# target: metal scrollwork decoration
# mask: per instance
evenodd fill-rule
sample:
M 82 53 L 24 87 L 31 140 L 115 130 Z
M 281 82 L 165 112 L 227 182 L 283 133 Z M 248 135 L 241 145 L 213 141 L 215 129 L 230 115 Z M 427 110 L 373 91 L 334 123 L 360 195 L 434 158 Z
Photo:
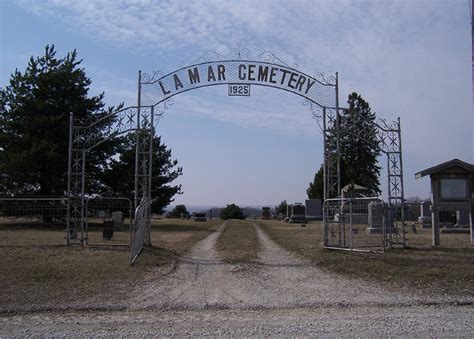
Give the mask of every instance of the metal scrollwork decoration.
M 393 121 L 387 122 L 386 119 L 384 119 L 380 118 L 379 120 L 378 118 L 378 123 L 381 129 L 389 130 L 398 131 L 399 127 L 399 125 L 397 121 Z
M 378 130 L 377 136 L 379 141 L 380 147 L 386 152 L 396 152 L 400 149 L 399 136 L 400 126 L 398 121 L 392 121 L 388 122 L 384 119 L 378 119 L 376 126 Z
M 320 106 L 315 104 L 311 101 L 307 99 L 305 99 L 301 102 L 303 106 L 307 106 L 312 115 L 312 118 L 315 120 L 319 127 L 322 132 L 324 132 L 322 124 L 323 114 L 323 110 Z
M 230 52 L 229 55 L 231 58 L 235 58 L 241 60 L 249 58 L 250 54 L 249 48 L 241 47 L 241 44 L 237 44 L 239 45 L 235 48 L 230 48 Z
M 294 63 L 291 65 L 280 58 L 273 52 L 271 51 L 264 51 L 262 52 L 256 56 L 258 60 L 269 63 L 279 64 L 284 66 L 293 68 L 297 69 L 299 67 L 298 64 Z
M 198 63 L 203 63 L 217 60 L 221 58 L 225 58 L 226 57 L 222 54 L 216 51 L 206 51 L 203 55 L 198 58 L 194 60 L 193 64 Z M 187 63 L 183 63 L 183 67 L 184 67 L 190 64 Z
M 325 85 L 330 85 L 335 86 L 336 84 L 336 77 L 331 75 L 331 76 L 326 77 L 324 73 L 320 72 L 321 73 L 318 73 L 313 77 L 321 83 Z
M 160 71 L 154 71 L 150 74 L 151 73 L 143 73 L 141 74 L 140 83 L 143 84 L 150 84 L 155 82 L 164 75 L 164 73 Z
M 203 55 L 194 60 L 193 64 L 199 63 L 203 63 L 226 59 L 245 60 L 258 60 L 269 63 L 279 64 L 283 66 L 290 67 L 297 69 L 299 67 L 297 63 L 289 64 L 291 63 L 286 62 L 279 57 L 272 51 L 265 50 L 257 54 L 252 54 L 248 48 L 243 47 L 239 44 L 236 48 L 230 48 L 229 52 L 224 54 L 215 50 L 206 51 Z M 181 65 L 183 68 L 191 64 L 182 62 Z
M 156 106 L 155 105 L 154 115 L 157 119 L 155 120 L 155 124 L 162 118 L 165 113 L 169 108 L 171 106 L 174 104 L 174 98 L 169 98 L 164 101 Z

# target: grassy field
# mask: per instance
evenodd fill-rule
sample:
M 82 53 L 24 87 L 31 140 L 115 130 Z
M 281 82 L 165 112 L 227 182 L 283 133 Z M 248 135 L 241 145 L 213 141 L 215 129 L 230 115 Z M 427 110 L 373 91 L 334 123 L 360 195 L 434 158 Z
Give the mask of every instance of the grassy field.
M 206 222 L 195 222 L 187 220 L 162 219 L 153 221 L 152 241 L 153 247 L 145 249 L 133 268 L 129 264 L 129 252 L 127 247 L 91 247 L 68 246 L 59 245 L 65 234 L 61 229 L 53 230 L 38 230 L 15 227 L 9 230 L 4 227 L 0 230 L 0 312 L 28 309 L 52 309 L 72 307 L 86 308 L 92 305 L 104 307 L 122 308 L 126 297 L 134 287 L 143 280 L 147 272 L 155 267 L 170 264 L 175 258 L 174 254 L 185 255 L 194 244 L 216 230 L 222 222 L 217 220 Z M 50 243 L 46 246 L 32 241 L 39 238 L 42 243 Z
M 231 262 L 240 262 L 252 260 L 257 258 L 257 254 L 259 250 L 259 243 L 255 229 L 250 222 L 241 220 L 229 220 L 225 229 L 217 241 L 216 249 L 224 260 Z
M 395 249 L 382 253 L 365 253 L 327 250 L 323 249 L 323 228 L 320 222 L 310 223 L 304 228 L 299 226 L 276 221 L 259 221 L 260 225 L 276 243 L 289 251 L 317 264 L 324 269 L 341 275 L 397 284 L 417 289 L 449 294 L 474 294 L 474 249 L 469 242 L 469 234 L 444 234 L 441 241 L 446 246 L 437 249 L 427 248 L 431 238 L 430 230 L 423 230 L 415 234 L 408 233 L 409 244 L 413 247 L 406 249 Z M 417 248 L 412 246 L 417 244 L 423 247 Z
M 116 308 L 125 307 L 126 297 L 134 287 L 141 283 L 149 271 L 172 264 L 177 255 L 186 255 L 194 244 L 217 230 L 223 221 L 196 222 L 188 220 L 162 219 L 153 221 L 152 246 L 145 249 L 133 268 L 129 264 L 128 247 L 96 247 L 62 246 L 64 233 L 60 228 L 43 230 L 18 227 L 0 228 L 0 312 L 34 309 L 83 308 L 93 307 Z M 322 224 L 310 223 L 306 228 L 275 221 L 258 221 L 262 227 L 277 244 L 298 255 L 320 265 L 323 269 L 347 276 L 405 285 L 422 290 L 432 290 L 446 294 L 472 294 L 474 290 L 474 249 L 469 243 L 469 234 L 443 234 L 441 240 L 443 247 L 436 249 L 429 248 L 431 234 L 429 230 L 421 230 L 415 235 L 408 233 L 409 245 L 416 248 L 391 250 L 384 254 L 370 253 L 353 253 L 323 250 L 322 245 Z M 237 262 L 255 259 L 260 248 L 255 231 L 250 222 L 231 220 L 217 242 L 217 251 L 228 261 Z

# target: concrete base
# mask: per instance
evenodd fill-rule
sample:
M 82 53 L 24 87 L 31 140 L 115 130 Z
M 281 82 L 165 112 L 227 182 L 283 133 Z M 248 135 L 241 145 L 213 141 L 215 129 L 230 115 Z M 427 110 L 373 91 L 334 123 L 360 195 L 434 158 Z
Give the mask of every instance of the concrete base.
M 421 223 L 430 223 L 431 225 L 431 216 L 421 216 L 419 217 L 418 218 L 418 222 Z
M 443 228 L 454 228 L 454 224 L 449 222 L 440 222 L 440 227 Z
M 289 223 L 290 223 L 307 224 L 308 220 L 304 217 L 291 217 L 288 222 Z
M 382 232 L 382 228 L 376 227 L 370 227 L 366 228 L 366 233 L 369 234 L 381 234 Z
M 454 228 L 461 228 L 465 229 L 465 228 L 469 229 L 470 227 L 470 225 L 468 224 L 456 224 L 455 223 Z
M 449 229 L 443 229 L 442 228 L 441 233 L 448 234 L 468 234 L 470 233 L 470 229 L 468 228 L 451 228 Z
M 318 215 L 314 216 L 315 215 L 306 215 L 306 219 L 309 220 L 315 221 L 319 221 L 323 220 L 323 216 L 322 215 Z
M 381 234 L 382 232 L 382 228 L 380 227 L 367 227 L 366 229 L 366 233 L 370 235 L 371 234 Z M 387 231 L 387 234 L 395 232 L 393 228 L 387 228 L 386 233 Z

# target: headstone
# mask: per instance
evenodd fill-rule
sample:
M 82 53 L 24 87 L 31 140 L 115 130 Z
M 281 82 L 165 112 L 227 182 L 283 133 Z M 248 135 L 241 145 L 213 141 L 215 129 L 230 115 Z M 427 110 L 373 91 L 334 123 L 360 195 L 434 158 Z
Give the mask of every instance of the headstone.
M 97 217 L 103 219 L 108 218 L 108 212 L 103 210 L 99 210 L 98 212 L 97 210 Z
M 427 201 L 425 201 L 420 203 L 420 217 L 418 218 L 418 222 L 421 223 L 423 228 L 431 228 L 431 212 L 430 207 L 431 203 Z
M 306 214 L 306 209 L 304 205 L 300 203 L 294 203 L 292 206 L 291 211 L 291 215 L 288 222 L 291 223 L 298 223 L 303 224 L 307 223 Z
M 467 227 L 468 229 L 470 221 L 469 220 L 469 210 L 465 209 L 461 209 L 463 210 L 457 210 L 456 213 L 456 222 L 455 227 Z
M 378 201 L 373 201 L 368 204 L 368 226 L 367 230 L 366 230 L 368 234 L 372 234 L 377 233 L 377 234 L 382 233 L 383 223 L 383 205 Z
M 270 220 L 271 218 L 271 212 L 270 207 L 262 207 L 261 215 L 261 219 L 264 220 Z
M 196 221 L 207 221 L 206 213 L 198 212 L 194 212 L 193 215 L 193 220 Z
M 291 218 L 292 210 L 292 206 L 291 204 L 287 204 L 286 215 L 285 220 L 284 218 L 285 222 L 289 222 L 290 218 Z
M 111 213 L 114 228 L 122 228 L 123 224 L 123 213 L 120 211 L 115 211 Z
M 114 228 L 113 221 L 105 220 L 104 219 L 103 226 L 103 239 L 111 240 L 113 238 Z
M 312 220 L 322 220 L 323 215 L 322 210 L 322 203 L 321 199 L 308 199 L 306 200 L 305 201 L 306 211 L 306 215 L 307 219 Z

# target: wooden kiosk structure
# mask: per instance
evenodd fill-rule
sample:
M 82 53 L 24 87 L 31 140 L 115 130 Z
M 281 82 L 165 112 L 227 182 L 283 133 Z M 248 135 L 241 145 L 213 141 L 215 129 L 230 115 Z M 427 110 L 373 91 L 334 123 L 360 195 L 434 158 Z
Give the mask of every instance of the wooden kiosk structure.
M 433 246 L 440 246 L 440 212 L 452 211 L 456 213 L 456 220 L 455 225 L 460 227 L 470 225 L 471 242 L 474 246 L 473 214 L 474 208 L 474 165 L 465 162 L 458 159 L 454 159 L 424 170 L 415 174 L 416 179 L 429 175 L 431 182 L 431 208 L 432 222 L 433 238 L 432 242 Z

